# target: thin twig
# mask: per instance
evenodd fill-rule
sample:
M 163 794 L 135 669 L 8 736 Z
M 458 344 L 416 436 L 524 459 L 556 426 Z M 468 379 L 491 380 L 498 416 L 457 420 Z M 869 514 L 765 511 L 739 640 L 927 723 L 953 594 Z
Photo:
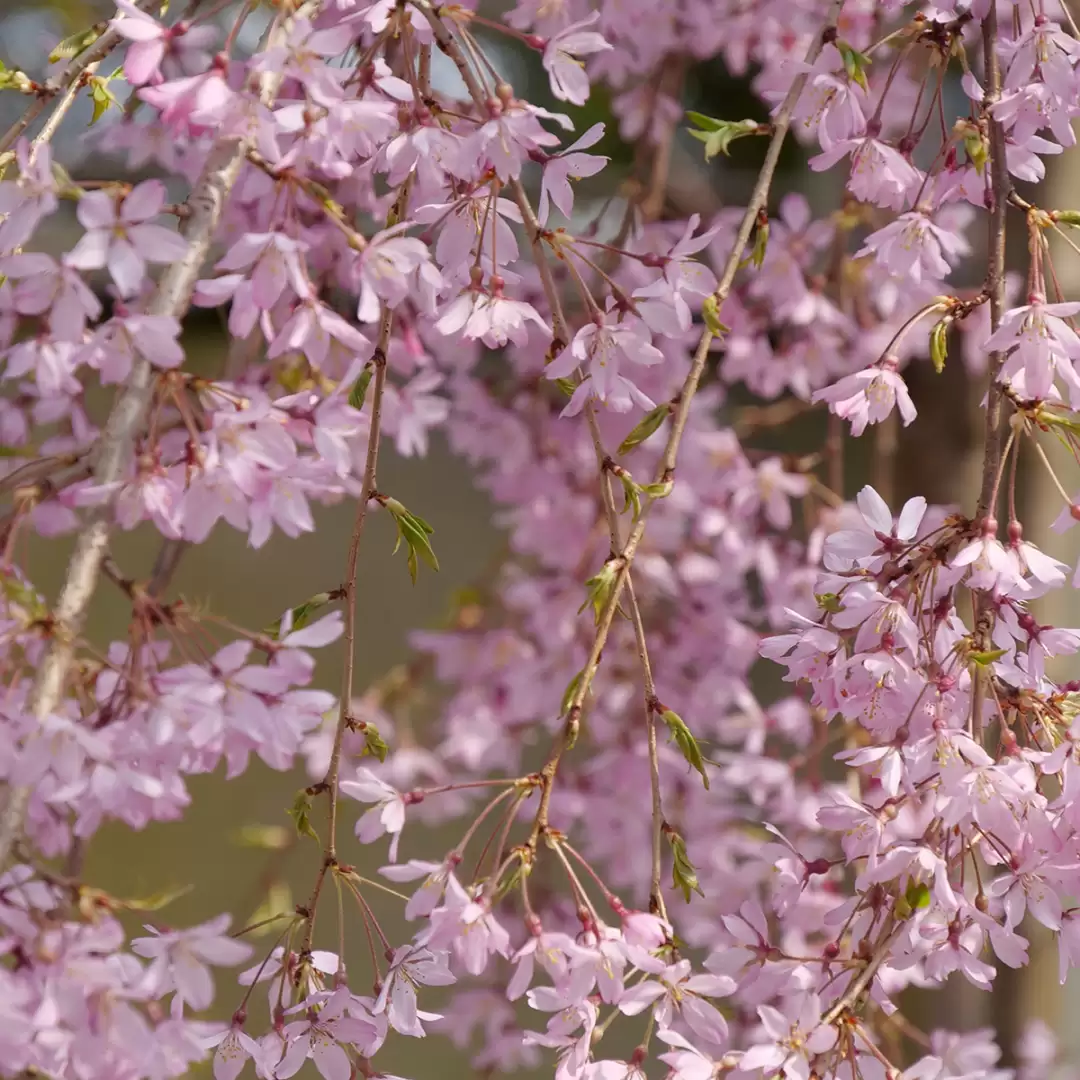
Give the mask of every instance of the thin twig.
M 656 702 L 655 686 L 647 646 L 644 624 L 634 589 L 632 577 L 628 577 L 627 586 L 631 618 L 643 675 L 647 742 L 649 766 L 651 801 L 651 854 L 650 911 L 667 920 L 667 913 L 661 887 L 662 853 L 662 832 L 664 821 L 660 783 L 658 747 L 655 712 Z
M 343 740 L 350 721 L 355 665 L 357 573 L 359 550 L 372 496 L 377 488 L 377 473 L 381 434 L 382 407 L 386 383 L 386 356 L 392 328 L 392 310 L 384 305 L 378 339 L 373 359 L 375 367 L 369 433 L 364 475 L 347 557 L 345 580 L 341 588 L 344 601 L 345 621 L 344 643 L 345 652 L 337 722 L 328 768 L 321 785 L 328 798 L 327 838 L 324 846 L 323 857 L 307 907 L 303 952 L 310 950 L 314 932 L 315 916 L 326 875 L 336 864 L 336 836 L 339 794 L 339 778 Z

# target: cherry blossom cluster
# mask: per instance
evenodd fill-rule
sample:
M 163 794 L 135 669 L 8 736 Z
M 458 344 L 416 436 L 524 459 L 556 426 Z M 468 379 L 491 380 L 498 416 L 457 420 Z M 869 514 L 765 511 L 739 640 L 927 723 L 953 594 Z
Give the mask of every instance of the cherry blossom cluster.
M 1049 237 L 1072 246 L 1080 211 L 1039 206 L 1014 189 L 1075 143 L 1070 121 L 1080 113 L 1080 33 L 1060 0 L 918 4 L 864 0 L 727 0 L 658 4 L 521 1 L 501 17 L 429 0 L 285 0 L 270 9 L 196 1 L 166 17 L 158 4 L 117 0 L 115 18 L 64 44 L 45 79 L 0 68 L 0 92 L 26 95 L 26 113 L 0 140 L 0 293 L 3 695 L 0 721 L 0 1076 L 141 1080 L 181 1076 L 211 1057 L 216 1079 L 286 1080 L 310 1064 L 327 1080 L 382 1076 L 379 1050 L 400 1038 L 450 1039 L 484 1073 L 547 1067 L 561 1080 L 1045 1078 L 1058 1059 L 1051 1033 L 1033 1026 L 1018 1046 L 999 1048 L 993 1031 L 920 1030 L 899 1011 L 898 993 L 959 977 L 992 994 L 999 969 L 1027 963 L 1027 919 L 1055 935 L 1062 979 L 1080 959 L 1079 683 L 1054 681 L 1055 660 L 1080 652 L 1080 630 L 1040 624 L 1036 602 L 1080 576 L 1026 539 L 1016 494 L 1020 452 L 1052 473 L 1062 531 L 1080 519 L 1076 482 L 1055 473 L 1043 445 L 1080 438 L 1080 304 L 1062 294 Z M 308 895 L 180 930 L 83 879 L 85 851 L 106 821 L 137 829 L 185 815 L 192 774 L 243 774 L 253 756 L 279 771 L 303 762 L 310 777 L 284 819 L 311 865 Z M 450 628 L 413 634 L 410 670 L 361 688 L 353 672 L 368 517 L 390 515 L 409 578 L 423 589 L 437 570 L 438 527 L 379 483 L 382 455 L 425 456 L 436 433 L 470 466 L 507 536 L 508 557 L 459 604 Z M 980 380 L 986 424 L 981 487 L 955 508 L 890 502 L 871 485 L 846 500 L 845 455 L 866 454 L 887 483 L 894 428 L 918 421 L 904 370 L 949 364 Z M 344 501 L 356 509 L 350 548 L 314 598 L 278 597 L 273 625 L 250 630 L 169 590 L 177 563 L 218 528 L 242 531 L 251 549 L 315 530 L 317 507 Z M 665 161 L 682 129 L 701 141 L 706 162 L 765 152 L 749 202 L 711 216 L 665 214 Z M 81 95 L 93 99 L 96 143 L 149 180 L 83 180 L 52 151 L 56 131 Z M 752 83 L 764 120 L 684 112 L 687 66 L 714 58 Z M 832 186 L 827 211 L 770 189 L 788 135 Z M 186 354 L 182 332 L 192 309 L 214 310 L 228 330 L 228 354 L 213 372 Z M 83 628 L 96 589 L 118 591 L 131 610 L 126 639 L 96 644 Z M 812 412 L 827 413 L 827 443 L 783 454 L 761 446 L 765 430 Z M 149 579 L 132 578 L 112 557 L 112 536 L 141 526 L 161 547 Z M 36 543 L 75 539 L 64 589 L 51 599 L 35 584 Z M 436 678 L 446 703 L 418 746 L 403 721 L 420 682 Z M 499 66 L 508 49 L 546 75 L 549 108 L 522 99 Z M 597 85 L 610 93 L 613 132 L 571 118 Z M 393 941 L 371 900 L 391 892 L 414 932 Z M 613 134 L 640 147 L 632 176 L 619 176 L 601 147 Z M 351 864 L 349 835 L 387 851 L 376 881 Z M 318 659 L 331 646 L 346 653 L 340 692 L 319 690 Z M 69 251 L 45 254 L 43 225 L 74 229 Z M 448 852 L 424 838 L 434 824 L 460 837 Z M 107 419 L 89 405 L 100 386 L 113 396 Z M 1024 256 L 1005 252 L 1010 220 Z M 257 834 L 280 847 L 281 822 Z

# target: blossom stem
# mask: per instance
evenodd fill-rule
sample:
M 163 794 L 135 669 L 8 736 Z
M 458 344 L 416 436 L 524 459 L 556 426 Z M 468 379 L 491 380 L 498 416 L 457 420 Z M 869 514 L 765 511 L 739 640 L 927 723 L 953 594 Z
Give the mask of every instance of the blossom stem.
M 621 902 L 605 884 L 596 871 L 580 853 L 568 842 L 564 840 L 560 845 L 564 850 L 574 857 L 577 861 L 589 875 L 603 894 L 606 901 L 617 914 L 620 910 Z
M 275 941 L 267 954 L 256 971 L 236 1011 L 245 1009 L 250 998 L 263 972 L 273 957 L 273 953 L 290 934 L 296 924 L 291 922 L 282 932 Z M 282 958 L 282 970 L 284 969 L 289 949 L 285 945 Z M 284 981 L 284 970 L 283 970 L 282 981 Z
M 493 832 L 477 860 L 473 875 L 473 881 L 478 880 L 481 869 L 496 835 L 498 839 L 491 865 L 496 868 L 502 864 L 507 839 L 521 804 L 527 796 L 527 791 L 519 790 L 517 796 L 507 807 L 503 815 L 502 820 Z
M 462 855 L 474 835 L 481 825 L 495 808 L 513 792 L 513 788 L 508 788 L 489 802 L 472 823 L 454 850 L 457 855 Z
M 1066 507 L 1070 506 L 1072 501 L 1064 488 L 1038 439 L 1032 436 L 1032 442 L 1040 459 L 1044 465 L 1049 476 L 1054 486 L 1062 497 Z
M 594 930 L 598 930 L 602 922 L 594 905 L 577 874 L 570 863 L 563 848 L 561 840 L 549 839 L 549 845 L 555 852 L 557 857 L 562 864 L 570 882 L 572 888 L 581 903 L 594 921 Z

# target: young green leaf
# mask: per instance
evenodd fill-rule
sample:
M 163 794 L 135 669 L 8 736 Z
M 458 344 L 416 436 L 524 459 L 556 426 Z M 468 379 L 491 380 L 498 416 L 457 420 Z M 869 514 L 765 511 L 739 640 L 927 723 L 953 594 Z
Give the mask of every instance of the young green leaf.
M 976 664 L 983 667 L 987 667 L 995 661 L 1005 655 L 1009 650 L 1005 648 L 998 648 L 984 651 L 973 651 L 968 654 L 969 658 Z
M 643 493 L 654 499 L 665 498 L 670 495 L 674 487 L 674 483 L 670 480 L 639 485 L 639 490 Z
M 247 825 L 239 828 L 234 832 L 233 841 L 239 846 L 269 850 L 282 850 L 288 848 L 291 842 L 291 837 L 287 828 L 279 825 Z
M 665 402 L 647 413 L 625 438 L 619 446 L 617 452 L 621 455 L 625 455 L 646 441 L 657 431 L 671 411 L 671 404 Z
M 623 471 L 619 477 L 624 489 L 624 503 L 621 512 L 626 513 L 632 506 L 633 510 L 633 520 L 636 522 L 641 513 L 640 488 L 629 473 Z
M 689 859 L 684 838 L 677 832 L 669 826 L 665 826 L 664 831 L 672 850 L 673 860 L 673 886 L 682 891 L 685 900 L 688 904 L 694 891 L 703 898 L 704 894 L 700 887 L 695 867 Z
M 428 539 L 434 530 L 424 519 L 412 513 L 397 500 L 390 497 L 382 504 L 394 517 L 398 532 L 394 550 L 395 554 L 404 540 L 407 547 L 407 564 L 412 582 L 415 584 L 418 576 L 418 558 L 423 560 L 436 573 L 439 569 L 439 564 Z
M 686 117 L 700 129 L 708 132 L 721 130 L 724 122 L 695 111 L 687 110 Z
M 158 911 L 193 891 L 194 885 L 184 885 L 164 889 L 156 893 L 143 897 L 118 900 L 118 905 L 128 910 L 142 912 L 153 912 Z
M 244 934 L 245 939 L 262 937 L 274 931 L 276 923 L 283 918 L 295 917 L 295 905 L 289 885 L 284 882 L 274 882 L 270 886 L 264 899 L 248 919 L 247 926 L 251 928 Z
M 583 677 L 585 671 L 579 671 L 569 682 L 564 692 L 561 702 L 560 711 L 560 715 L 566 714 L 569 709 Z
M 867 82 L 865 70 L 872 62 L 868 55 L 855 49 L 845 41 L 839 39 L 834 43 L 842 58 L 846 72 L 849 78 L 866 90 Z
M 968 158 L 978 174 L 982 174 L 989 158 L 989 146 L 987 138 L 983 135 L 975 125 L 971 124 L 965 128 L 963 143 Z
M 96 25 L 86 29 L 81 30 L 61 40 L 53 49 L 48 57 L 49 63 L 53 64 L 63 59 L 71 59 L 77 56 L 88 48 L 101 36 L 102 29 Z
M 113 77 L 91 76 L 89 80 L 93 105 L 93 110 L 90 122 L 91 126 L 97 122 L 112 105 L 120 106 L 118 101 L 108 87 L 108 81 Z
M 662 710 L 660 718 L 666 726 L 670 734 L 670 741 L 675 742 L 687 763 L 701 775 L 705 789 L 709 789 L 709 780 L 701 752 L 692 733 L 680 716 L 671 710 Z
M 348 404 L 356 410 L 362 410 L 369 385 L 373 375 L 373 369 L 369 366 L 363 370 L 350 391 L 348 399 Z
M 385 762 L 388 752 L 388 747 L 382 738 L 378 728 L 373 724 L 369 722 L 362 727 L 365 741 L 364 754 L 375 757 L 381 762 Z
M 329 593 L 324 592 L 315 595 L 291 610 L 291 624 L 288 632 L 300 630 L 311 622 L 312 616 L 333 601 Z M 282 625 L 282 619 L 280 618 L 263 631 L 269 636 L 276 639 L 280 636 Z
M 16 69 L 9 69 L 0 62 L 0 91 L 7 90 L 15 90 L 21 93 L 32 93 L 32 80 L 23 71 Z
M 721 336 L 731 330 L 719 318 L 720 305 L 716 296 L 711 294 L 702 301 L 702 316 L 708 330 L 715 336 Z
M 922 882 L 918 883 L 913 881 L 908 884 L 905 893 L 905 897 L 911 908 L 916 910 L 929 907 L 931 899 L 930 890 L 927 884 Z
M 767 133 L 769 129 L 768 125 L 763 125 L 754 120 L 732 121 L 719 120 L 692 111 L 687 113 L 688 118 L 697 125 L 697 129 L 688 129 L 689 134 L 705 144 L 705 158 L 707 162 L 719 154 L 729 155 L 732 142 L 747 136 Z
M 610 559 L 604 563 L 599 573 L 590 578 L 586 581 L 587 599 L 579 609 L 579 613 L 591 604 L 594 610 L 595 621 L 599 623 L 600 618 L 609 601 L 617 579 L 617 570 L 615 561 Z
M 760 269 L 763 264 L 766 255 L 769 236 L 769 223 L 765 221 L 757 227 L 754 240 L 754 244 L 749 261 L 755 268 Z
M 930 333 L 929 341 L 930 347 L 930 356 L 935 370 L 939 375 L 943 372 L 947 358 L 948 331 L 952 318 L 944 318 L 935 324 Z
M 312 807 L 312 798 L 304 788 L 297 795 L 292 806 L 287 812 L 295 824 L 297 835 L 310 837 L 318 842 L 319 838 L 310 821 L 310 814 Z

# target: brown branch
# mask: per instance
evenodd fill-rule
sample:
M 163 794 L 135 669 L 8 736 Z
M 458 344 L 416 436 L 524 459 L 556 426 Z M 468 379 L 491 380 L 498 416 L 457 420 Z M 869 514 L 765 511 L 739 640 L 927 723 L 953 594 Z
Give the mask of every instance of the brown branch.
M 1005 307 L 1005 274 L 1006 214 L 1011 184 L 1005 150 L 1005 136 L 1000 123 L 993 118 L 992 108 L 1001 98 L 1002 78 L 997 52 L 998 22 L 996 6 L 992 5 L 983 23 L 983 46 L 986 69 L 986 88 L 982 108 L 989 129 L 990 151 L 989 174 L 992 199 L 989 223 L 989 267 L 984 291 L 988 297 L 992 334 L 1000 327 Z M 996 515 L 996 499 L 1002 452 L 1001 425 L 1004 395 L 999 376 L 1005 357 L 1004 352 L 996 351 L 989 356 L 989 381 L 984 432 L 984 448 L 981 487 L 975 518 L 980 527 L 985 527 Z M 975 594 L 975 620 L 974 635 L 977 649 L 991 649 L 995 617 L 993 606 L 982 593 Z M 972 698 L 971 728 L 974 737 L 981 740 L 988 670 L 976 665 Z

